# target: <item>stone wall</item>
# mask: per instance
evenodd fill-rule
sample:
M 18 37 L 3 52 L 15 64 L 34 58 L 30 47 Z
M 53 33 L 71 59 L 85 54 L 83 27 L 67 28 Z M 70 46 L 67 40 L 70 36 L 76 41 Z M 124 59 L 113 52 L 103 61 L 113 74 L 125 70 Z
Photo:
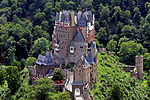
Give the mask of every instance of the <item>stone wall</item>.
M 95 40 L 95 29 L 94 27 L 91 31 L 90 30 L 88 35 L 87 33 L 87 28 L 89 27 L 78 27 L 77 30 L 81 31 L 83 35 L 86 42 L 89 43 Z
M 74 62 L 76 65 L 77 63 L 81 57 L 82 56 L 87 54 L 87 46 L 74 46 L 74 54 L 70 54 L 69 52 L 68 62 L 69 60 L 68 64 L 70 62 Z
M 91 79 L 90 75 L 91 69 L 90 71 L 90 67 L 86 68 L 82 67 L 81 63 L 81 59 L 79 63 L 78 62 L 76 69 L 75 67 L 74 76 L 74 81 L 82 81 L 84 83 L 90 83 L 90 79 Z
M 143 56 L 136 56 L 135 65 L 135 66 L 128 65 L 126 66 L 121 66 L 125 71 L 130 72 L 130 76 L 133 77 L 140 78 L 138 79 L 143 79 Z
M 137 75 L 139 79 L 143 79 L 143 56 L 136 56 L 136 65 L 137 71 Z
M 58 35 L 59 43 L 59 53 L 58 51 L 59 56 L 61 59 L 65 59 L 68 55 L 70 53 L 70 49 L 69 44 L 72 39 L 73 41 L 74 36 L 75 38 L 76 32 L 76 27 L 62 28 L 64 27 L 57 26 L 55 30 L 55 33 L 57 37 Z
M 127 65 L 129 66 L 122 66 L 120 67 L 124 69 L 122 70 L 126 70 L 124 71 L 129 72 L 135 68 L 135 66 Z
M 54 70 L 54 66 L 48 66 L 40 65 L 36 64 L 36 76 L 39 77 L 44 78 L 48 72 L 51 67 L 53 71 Z

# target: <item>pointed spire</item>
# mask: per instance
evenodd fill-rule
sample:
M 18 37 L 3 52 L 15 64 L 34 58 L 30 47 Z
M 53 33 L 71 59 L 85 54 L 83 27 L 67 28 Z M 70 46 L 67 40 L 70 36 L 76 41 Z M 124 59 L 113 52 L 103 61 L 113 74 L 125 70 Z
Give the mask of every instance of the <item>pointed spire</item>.
M 81 57 L 82 63 L 82 67 L 86 68 L 90 67 L 90 65 L 87 61 L 84 56 Z
M 89 63 L 90 64 L 94 64 L 95 62 L 94 61 L 93 52 L 93 48 L 91 46 L 90 52 L 88 56 L 87 60 Z
M 83 56 L 82 65 L 85 66 L 86 65 L 85 58 Z
M 93 42 L 92 43 L 91 48 L 95 48 L 95 46 Z

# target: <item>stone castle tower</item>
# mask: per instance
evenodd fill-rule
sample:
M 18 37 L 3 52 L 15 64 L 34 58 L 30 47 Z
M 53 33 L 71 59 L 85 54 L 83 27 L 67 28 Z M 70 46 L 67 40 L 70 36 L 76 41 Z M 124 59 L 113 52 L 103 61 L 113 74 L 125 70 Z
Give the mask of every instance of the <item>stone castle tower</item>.
M 136 56 L 136 64 L 137 74 L 137 78 L 142 79 L 143 79 L 143 56 Z
M 87 11 L 83 13 L 84 12 L 78 12 L 76 15 L 74 12 L 66 11 L 62 11 L 64 12 L 56 13 L 56 17 L 53 35 L 52 34 L 53 40 L 53 60 L 55 64 L 59 66 L 59 67 L 64 66 L 66 67 L 68 64 L 72 64 L 76 65 L 73 68 L 73 74 L 72 91 L 74 95 L 74 98 L 84 98 L 84 100 L 88 100 L 89 91 L 89 87 L 90 83 L 94 83 L 97 79 L 97 51 L 95 39 L 95 32 L 94 23 L 95 19 L 94 16 L 91 11 Z M 75 93 L 78 91 L 80 91 L 79 93 Z
M 59 57 L 59 60 L 55 62 L 59 64 L 61 64 L 59 63 L 66 65 L 69 63 L 77 63 L 82 55 L 87 56 L 90 50 L 92 43 L 94 43 L 95 36 L 94 21 L 95 20 L 94 16 L 91 11 L 87 11 L 83 13 L 82 12 L 78 12 L 76 17 L 74 12 L 66 11 L 62 11 L 64 12 L 56 13 L 56 17 L 54 29 L 53 36 L 53 41 L 54 55 L 56 58 L 57 60 Z

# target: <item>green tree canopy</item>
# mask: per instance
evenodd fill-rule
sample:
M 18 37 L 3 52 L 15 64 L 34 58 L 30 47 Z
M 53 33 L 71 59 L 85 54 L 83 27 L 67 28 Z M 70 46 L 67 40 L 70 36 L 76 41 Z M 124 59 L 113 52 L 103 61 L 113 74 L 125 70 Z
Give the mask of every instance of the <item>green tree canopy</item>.
M 150 53 L 145 53 L 143 57 L 143 65 L 145 69 L 150 69 Z
M 14 60 L 11 64 L 11 66 L 15 66 L 18 67 L 18 70 L 21 70 L 21 63 L 18 61 Z
M 5 69 L 4 69 L 0 67 L 0 85 L 3 85 L 5 81 L 6 76 L 6 72 Z
M 9 66 L 7 67 L 6 68 L 6 78 L 8 85 L 8 87 L 12 92 L 13 93 L 19 88 L 20 84 L 20 73 L 18 72 L 18 68 L 14 66 Z
M 25 66 L 28 67 L 28 66 L 32 66 L 35 61 L 36 63 L 36 58 L 32 57 L 28 57 L 25 62 Z
M 124 93 L 119 83 L 118 82 L 114 82 L 114 83 L 111 90 L 110 97 L 111 100 L 122 100 L 123 99 L 123 95 Z
M 129 41 L 121 43 L 120 47 L 120 51 L 118 53 L 120 56 L 120 60 L 123 62 L 127 64 L 134 64 L 135 60 L 135 56 L 138 55 L 144 54 L 145 51 L 146 53 L 146 49 L 144 48 L 143 47 L 139 42 L 139 44 L 133 41 Z
M 38 38 L 38 39 L 34 41 L 33 49 L 32 50 L 32 54 L 36 57 L 37 57 L 39 53 L 40 55 L 42 51 L 48 51 L 49 49 L 49 41 L 46 39 L 42 37 L 43 38 Z
M 53 95 L 52 91 L 53 92 L 55 92 L 53 85 L 51 80 L 47 78 L 42 78 L 38 80 L 37 81 L 37 85 L 33 86 L 35 85 L 32 86 L 29 98 L 32 99 L 41 100 L 45 100 L 50 99 L 51 100 Z
M 107 47 L 106 48 L 110 51 L 114 51 L 116 49 L 117 41 L 111 40 L 110 40 L 108 44 L 107 42 Z
M 53 77 L 52 78 L 53 81 L 61 81 L 63 79 L 63 75 L 60 68 L 55 68 L 55 69 L 52 74 Z
M 54 100 L 71 100 L 71 94 L 68 92 L 59 92 L 58 94 L 54 96 Z

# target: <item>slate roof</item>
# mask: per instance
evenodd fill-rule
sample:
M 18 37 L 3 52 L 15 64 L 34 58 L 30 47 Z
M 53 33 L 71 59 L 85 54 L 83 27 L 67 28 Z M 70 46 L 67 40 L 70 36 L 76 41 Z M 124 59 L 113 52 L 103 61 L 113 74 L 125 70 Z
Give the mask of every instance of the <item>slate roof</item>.
M 82 66 L 85 68 L 87 68 L 91 66 L 87 61 L 83 55 L 81 58 L 82 62 Z
M 93 16 L 91 11 L 86 11 L 84 14 L 87 21 L 92 22 L 93 20 Z
M 46 75 L 47 77 L 51 76 L 53 71 L 52 70 L 50 67 L 48 74 Z
M 91 48 L 95 48 L 95 46 L 93 42 L 92 43 Z
M 87 25 L 82 12 L 78 12 L 77 17 L 77 24 L 79 27 L 83 27 L 87 26 Z
M 93 55 L 93 49 L 91 45 L 89 56 L 88 54 L 88 56 L 87 60 L 89 64 L 94 64 L 95 63 Z
M 59 13 L 56 13 L 56 17 L 55 21 L 59 21 Z
M 77 17 L 78 21 L 81 17 L 82 16 L 83 16 L 82 12 L 78 12 Z
M 63 11 L 63 13 L 65 16 L 65 20 L 64 21 L 68 23 L 69 22 L 71 21 L 69 19 L 70 15 L 70 11 Z
M 86 45 L 85 39 L 84 38 L 81 32 L 79 31 L 77 31 L 77 35 L 75 37 L 73 41 L 71 41 L 70 45 L 82 45 L 80 46 Z
M 48 66 L 51 65 L 55 65 L 53 62 L 50 52 L 46 52 L 46 56 L 39 55 L 37 60 L 36 63 L 36 64 Z
M 73 81 L 72 85 L 83 85 L 85 84 L 81 81 Z
M 60 17 L 59 15 L 60 19 L 60 22 L 65 22 L 69 23 L 70 21 L 70 16 L 71 12 L 69 11 L 62 11 L 64 12 L 60 12 Z

